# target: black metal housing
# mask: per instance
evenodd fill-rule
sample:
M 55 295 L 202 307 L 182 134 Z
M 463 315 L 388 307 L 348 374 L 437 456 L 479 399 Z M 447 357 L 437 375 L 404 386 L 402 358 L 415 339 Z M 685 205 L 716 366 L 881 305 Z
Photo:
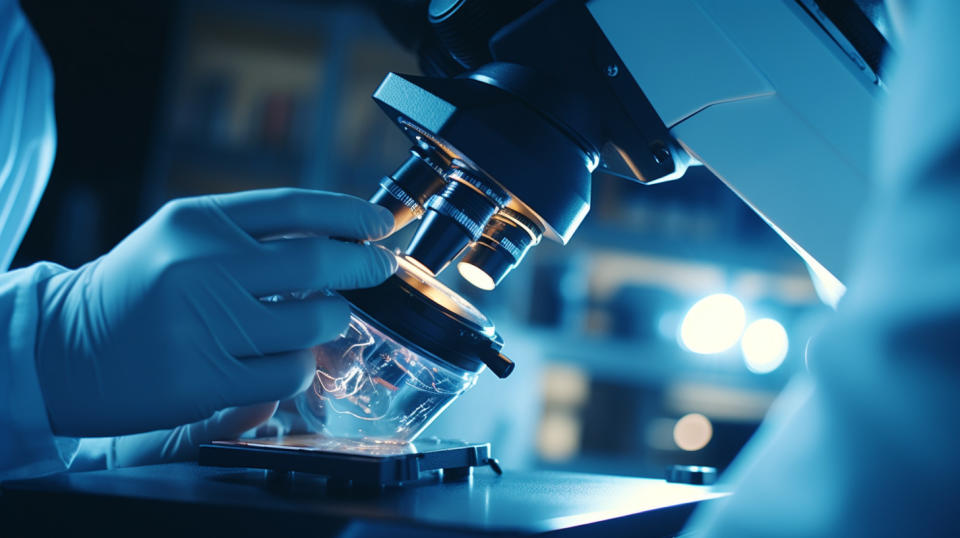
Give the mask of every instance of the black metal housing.
M 511 195 L 510 207 L 543 226 L 547 237 L 567 243 L 589 209 L 591 176 L 600 164 L 605 171 L 647 183 L 675 177 L 686 156 L 628 73 L 581 0 L 545 0 L 532 8 L 491 2 L 479 6 L 476 1 L 444 1 L 443 17 L 450 20 L 462 8 L 456 27 L 465 28 L 464 16 L 472 10 L 485 15 L 480 28 L 488 34 L 491 20 L 511 20 L 488 38 L 489 56 L 476 49 L 477 34 L 470 34 L 470 47 L 449 51 L 461 65 L 476 67 L 453 78 L 419 77 L 390 73 L 373 95 L 376 102 L 416 143 L 429 145 L 481 173 L 504 188 Z M 496 9 L 504 10 L 500 19 L 489 12 Z M 472 66 L 480 58 L 491 61 L 479 66 Z
M 587 154 L 583 148 L 542 115 L 509 93 L 488 83 L 468 78 L 443 79 L 402 75 L 390 73 L 374 93 L 374 99 L 395 122 L 416 142 L 426 140 L 452 159 L 457 159 L 496 182 L 507 191 L 524 212 L 544 223 L 555 239 L 566 243 L 589 209 L 590 195 L 590 174 L 597 156 Z

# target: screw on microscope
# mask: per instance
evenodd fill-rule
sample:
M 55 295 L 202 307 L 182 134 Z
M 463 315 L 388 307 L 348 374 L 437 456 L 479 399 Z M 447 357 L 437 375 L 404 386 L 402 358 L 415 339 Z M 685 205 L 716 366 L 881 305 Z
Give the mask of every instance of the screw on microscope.
M 651 146 L 652 155 L 654 162 L 658 165 L 662 165 L 665 163 L 670 161 L 671 157 L 669 150 L 663 144 L 658 142 Z

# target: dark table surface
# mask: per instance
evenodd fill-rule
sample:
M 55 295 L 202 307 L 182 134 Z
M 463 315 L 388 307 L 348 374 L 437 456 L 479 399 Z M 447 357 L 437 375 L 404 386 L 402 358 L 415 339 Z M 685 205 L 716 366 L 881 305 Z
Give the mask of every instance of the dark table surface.
M 312 536 L 419 536 L 550 533 L 595 536 L 599 533 L 662 536 L 677 533 L 697 503 L 724 495 L 708 487 L 666 483 L 662 480 L 540 471 L 506 471 L 500 477 L 488 469 L 477 469 L 470 480 L 446 483 L 439 480 L 379 490 L 329 490 L 322 478 L 301 473 L 280 474 L 251 469 L 202 467 L 192 462 L 80 473 L 65 473 L 37 479 L 3 483 L 0 498 L 3 526 L 12 536 L 60 530 L 78 531 L 88 528 L 107 534 L 136 532 L 217 535 L 270 535 L 306 532 Z

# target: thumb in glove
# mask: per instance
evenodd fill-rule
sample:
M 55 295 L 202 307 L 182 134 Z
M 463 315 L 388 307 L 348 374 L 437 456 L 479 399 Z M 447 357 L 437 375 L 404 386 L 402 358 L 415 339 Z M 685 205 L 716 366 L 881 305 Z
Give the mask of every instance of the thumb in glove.
M 261 404 L 223 409 L 204 420 L 171 429 L 118 437 L 114 438 L 112 457 L 108 457 L 107 467 L 112 468 L 196 460 L 199 445 L 218 440 L 239 438 L 243 433 L 264 423 L 273 415 L 277 407 L 277 402 L 268 402 Z

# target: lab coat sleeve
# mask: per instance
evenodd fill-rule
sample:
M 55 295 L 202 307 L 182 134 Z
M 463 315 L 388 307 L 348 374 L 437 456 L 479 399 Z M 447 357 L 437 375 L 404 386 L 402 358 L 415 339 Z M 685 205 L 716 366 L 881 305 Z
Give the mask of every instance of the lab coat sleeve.
M 52 168 L 56 144 L 56 135 L 53 104 L 53 75 L 47 56 L 16 1 L 0 0 L 0 272 L 7 270 L 28 227 L 46 186 Z
M 53 78 L 48 59 L 17 2 L 13 0 L 0 0 L 0 480 L 40 475 L 65 469 L 73 458 L 78 440 L 56 438 L 52 434 L 36 372 L 34 357 L 38 324 L 42 313 L 38 289 L 47 278 L 66 269 L 52 264 L 38 264 L 25 269 L 4 273 L 24 235 L 46 185 L 52 165 L 56 142 L 53 108 Z
M 956 31 L 960 2 L 919 1 L 892 77 L 887 101 L 878 115 L 875 169 L 878 191 L 863 222 L 847 295 L 823 330 L 810 343 L 807 353 L 809 376 L 792 385 L 725 477 L 735 489 L 734 496 L 697 512 L 690 526 L 712 536 L 957 536 L 960 530 L 955 507 L 960 481 L 960 433 L 960 202 L 960 35 Z
M 39 298 L 39 289 L 46 279 L 66 269 L 51 263 L 41 263 L 27 268 L 0 274 L 0 397 L 4 398 L 0 410 L 0 480 L 29 477 L 61 471 L 68 468 L 77 450 L 78 440 L 55 437 L 52 433 L 36 371 L 34 357 L 37 329 L 42 309 Z

